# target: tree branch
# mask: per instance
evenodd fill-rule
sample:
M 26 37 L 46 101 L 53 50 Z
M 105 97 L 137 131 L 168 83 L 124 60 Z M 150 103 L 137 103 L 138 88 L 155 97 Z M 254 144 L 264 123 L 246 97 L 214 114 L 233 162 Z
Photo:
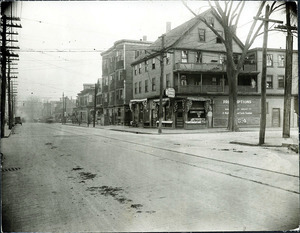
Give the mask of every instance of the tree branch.
M 240 9 L 237 17 L 234 25 L 237 25 L 238 22 L 240 17 L 245 5 L 245 1 L 242 1 L 242 5 Z

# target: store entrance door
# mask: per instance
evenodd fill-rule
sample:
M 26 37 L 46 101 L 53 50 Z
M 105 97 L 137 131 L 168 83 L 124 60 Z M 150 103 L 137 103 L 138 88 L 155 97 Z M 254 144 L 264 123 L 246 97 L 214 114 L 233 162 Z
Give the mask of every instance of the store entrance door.
M 182 103 L 181 101 L 178 101 L 177 104 L 176 120 L 176 128 L 183 128 L 184 126 L 183 108 Z
M 272 111 L 272 127 L 280 127 L 280 108 L 273 108 Z

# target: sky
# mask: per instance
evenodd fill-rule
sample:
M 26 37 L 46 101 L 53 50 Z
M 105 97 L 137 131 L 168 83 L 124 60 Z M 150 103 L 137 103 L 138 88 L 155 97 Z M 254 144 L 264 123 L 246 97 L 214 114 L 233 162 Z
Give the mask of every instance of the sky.
M 98 78 L 102 77 L 101 64 L 101 52 L 113 46 L 114 42 L 121 39 L 141 40 L 145 34 L 148 41 L 154 41 L 166 31 L 166 22 L 171 22 L 171 28 L 176 27 L 194 17 L 184 6 L 181 1 L 156 1 L 49 1 L 25 1 L 15 2 L 13 13 L 21 19 L 22 28 L 18 30 L 18 44 L 20 48 L 19 53 L 17 88 L 19 101 L 25 100 L 31 97 L 39 97 L 42 101 L 57 100 L 64 95 L 74 99 L 83 88 L 83 83 L 96 83 Z M 259 3 L 254 1 L 247 1 L 244 13 L 239 21 L 237 35 L 244 42 Z M 277 48 L 285 48 L 285 34 L 281 32 L 269 32 L 268 47 Z M 188 5 L 198 14 L 208 9 L 208 3 L 204 1 L 187 1 Z M 255 41 L 254 47 L 262 47 L 262 36 Z M 271 17 L 284 21 L 284 15 L 278 13 Z

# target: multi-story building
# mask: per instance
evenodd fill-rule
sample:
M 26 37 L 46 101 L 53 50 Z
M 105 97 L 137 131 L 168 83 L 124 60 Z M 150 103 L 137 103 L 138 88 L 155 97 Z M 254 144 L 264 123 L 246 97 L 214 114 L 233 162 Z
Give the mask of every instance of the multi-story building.
M 164 37 L 164 47 L 165 51 L 163 75 L 163 88 L 165 92 L 163 100 L 163 126 L 165 127 L 190 129 L 208 127 L 226 127 L 228 120 L 228 78 L 226 72 L 226 50 L 224 45 L 216 35 L 202 22 L 195 17 L 187 22 L 166 33 Z M 158 123 L 158 113 L 161 69 L 160 62 L 160 52 L 162 48 L 162 38 L 160 38 L 147 48 L 148 53 L 143 53 L 131 64 L 134 68 L 133 73 L 133 99 L 130 104 L 133 115 L 133 121 L 140 126 L 145 126 L 156 127 Z M 246 62 L 238 78 L 238 93 L 239 123 L 247 125 L 259 125 L 259 103 L 260 99 L 257 85 L 258 81 L 256 64 L 249 58 Z M 221 34 L 225 33 L 220 23 L 209 10 L 201 14 Z M 233 45 L 234 59 L 237 62 L 244 46 L 242 42 L 234 35 Z
M 102 94 L 102 78 L 100 78 L 97 80 L 96 101 L 96 123 L 99 124 L 104 125 L 103 109 Z
M 132 89 L 133 70 L 131 64 L 140 52 L 148 47 L 152 43 L 146 41 L 146 36 L 142 40 L 138 41 L 134 40 L 122 40 L 116 41 L 112 47 L 106 51 L 101 53 L 102 59 L 102 96 L 103 118 L 102 122 L 106 125 L 109 124 L 128 124 L 131 120 L 131 113 L 129 107 L 129 101 L 133 98 Z
M 73 123 L 88 123 L 88 124 L 92 122 L 93 113 L 94 109 L 94 104 L 95 88 L 95 84 L 83 84 L 83 90 L 79 93 L 78 94 L 76 104 L 76 108 L 74 108 L 73 117 Z
M 267 117 L 267 127 L 283 127 L 284 96 L 285 64 L 285 49 L 275 49 L 267 48 L 267 69 L 266 84 Z M 298 51 L 293 51 L 292 80 L 291 116 L 290 121 L 290 127 L 298 127 Z M 249 55 L 255 63 L 259 72 L 258 77 L 258 92 L 261 93 L 261 82 L 262 60 L 262 48 L 256 48 L 249 51 Z

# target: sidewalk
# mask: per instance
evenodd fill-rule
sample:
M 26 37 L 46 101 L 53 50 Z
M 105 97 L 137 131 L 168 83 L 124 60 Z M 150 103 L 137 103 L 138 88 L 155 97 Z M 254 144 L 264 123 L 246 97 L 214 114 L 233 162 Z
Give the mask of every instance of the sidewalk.
M 178 129 L 170 129 L 162 128 L 162 135 L 177 134 L 192 134 L 215 133 L 225 133 L 236 134 L 243 133 L 243 135 L 237 140 L 230 142 L 232 143 L 251 146 L 258 146 L 259 128 L 241 128 L 239 132 L 231 132 L 224 128 L 212 128 L 192 130 Z M 290 132 L 291 132 L 291 138 L 282 138 L 282 128 L 266 128 L 265 142 L 264 146 L 276 147 L 285 146 L 285 147 L 296 146 L 298 149 L 299 141 L 299 135 L 298 128 L 292 128 Z M 133 133 L 138 134 L 147 134 L 158 135 L 158 128 L 141 128 L 128 126 L 118 125 L 107 125 L 109 126 L 96 125 L 95 128 L 116 131 Z M 72 126 L 87 127 L 87 124 L 81 124 L 80 126 L 76 124 L 67 123 L 66 125 Z M 88 127 L 93 128 L 92 123 Z M 247 137 L 246 133 L 252 133 Z
M 8 138 L 12 132 L 13 131 L 9 129 L 7 125 L 5 125 L 4 136 L 4 138 Z M 12 129 L 13 129 L 13 128 L 12 127 Z

